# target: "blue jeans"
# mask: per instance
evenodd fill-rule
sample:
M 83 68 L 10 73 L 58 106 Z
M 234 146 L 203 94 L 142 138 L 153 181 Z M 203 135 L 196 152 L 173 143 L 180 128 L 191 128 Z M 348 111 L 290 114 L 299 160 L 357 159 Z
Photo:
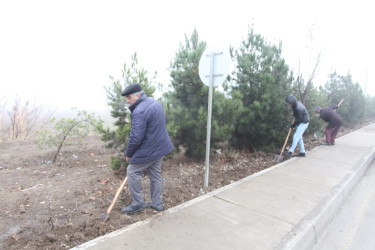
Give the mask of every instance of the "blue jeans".
M 298 142 L 299 150 L 300 148 L 300 153 L 305 153 L 305 150 L 303 141 L 303 137 L 302 137 L 304 132 L 307 128 L 309 124 L 310 123 L 300 123 L 296 128 L 296 130 L 293 137 L 293 141 L 291 146 L 289 150 L 289 152 L 292 152 L 293 154 Z

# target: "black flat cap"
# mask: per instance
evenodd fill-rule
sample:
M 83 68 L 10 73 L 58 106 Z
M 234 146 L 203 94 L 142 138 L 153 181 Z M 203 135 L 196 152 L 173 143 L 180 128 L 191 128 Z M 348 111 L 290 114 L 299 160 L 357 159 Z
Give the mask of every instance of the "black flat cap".
M 126 89 L 122 91 L 121 95 L 124 96 L 125 96 L 138 92 L 142 90 L 141 86 L 138 84 L 130 84 Z

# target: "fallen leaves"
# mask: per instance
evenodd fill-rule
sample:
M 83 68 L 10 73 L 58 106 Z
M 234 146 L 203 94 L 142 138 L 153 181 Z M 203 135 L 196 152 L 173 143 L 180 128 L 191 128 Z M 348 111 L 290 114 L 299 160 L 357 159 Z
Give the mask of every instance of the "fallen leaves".
M 18 241 L 20 237 L 20 235 L 17 235 L 15 234 L 11 236 L 15 241 Z

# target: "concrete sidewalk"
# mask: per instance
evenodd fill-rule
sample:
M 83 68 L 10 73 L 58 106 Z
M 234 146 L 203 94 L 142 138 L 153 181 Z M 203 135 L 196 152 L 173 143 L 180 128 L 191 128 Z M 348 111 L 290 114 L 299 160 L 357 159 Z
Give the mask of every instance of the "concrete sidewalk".
M 375 157 L 375 123 L 338 139 L 335 146 L 320 146 L 307 153 L 307 158 L 293 158 L 268 169 L 248 177 L 200 197 L 163 212 L 145 221 L 136 223 L 78 246 L 72 249 L 158 249 L 162 250 L 171 249 L 294 249 L 311 249 L 315 242 L 321 235 L 324 229 L 334 216 L 352 190 L 360 180 Z

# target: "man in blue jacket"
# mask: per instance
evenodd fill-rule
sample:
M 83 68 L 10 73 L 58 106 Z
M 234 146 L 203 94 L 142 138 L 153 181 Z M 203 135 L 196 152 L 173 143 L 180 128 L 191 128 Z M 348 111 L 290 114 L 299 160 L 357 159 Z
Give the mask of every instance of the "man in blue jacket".
M 148 207 L 161 212 L 164 208 L 162 201 L 162 194 L 163 188 L 162 183 L 161 172 L 163 157 L 173 150 L 173 146 L 168 134 L 166 127 L 166 120 L 163 107 L 157 100 L 146 96 L 143 92 L 140 84 L 131 84 L 120 94 L 126 97 L 131 113 L 131 129 L 127 148 L 125 152 L 126 159 L 129 163 L 127 171 L 128 184 L 132 199 L 132 204 L 121 209 L 122 213 L 132 214 L 143 210 Z M 143 196 L 141 179 L 145 170 L 148 173 L 150 180 L 151 204 L 146 204 Z

